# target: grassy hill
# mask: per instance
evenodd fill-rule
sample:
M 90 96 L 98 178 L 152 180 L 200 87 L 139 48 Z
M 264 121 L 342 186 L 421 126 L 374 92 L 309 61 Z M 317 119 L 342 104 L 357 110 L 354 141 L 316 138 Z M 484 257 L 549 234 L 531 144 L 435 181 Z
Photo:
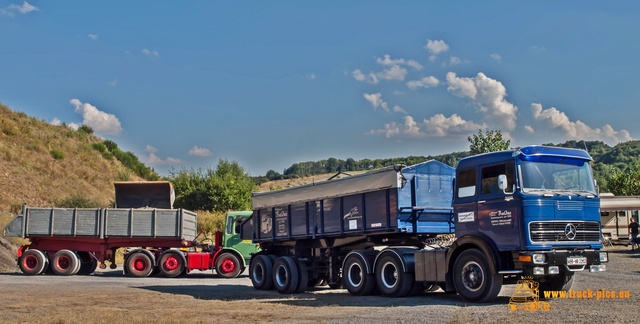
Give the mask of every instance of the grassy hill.
M 13 218 L 13 214 L 18 212 L 23 203 L 32 206 L 60 206 L 72 204 L 91 205 L 95 207 L 109 207 L 114 200 L 113 181 L 143 180 L 136 172 L 122 164 L 115 154 L 104 150 L 104 140 L 92 134 L 91 128 L 82 127 L 78 130 L 74 130 L 64 125 L 56 126 L 21 113 L 15 112 L 0 103 L 0 230 Z M 6 241 L 0 241 L 0 268 L 7 267 L 6 257 L 8 248 Z M 113 150 L 129 158 L 131 154 Z
M 107 158 L 92 146 L 105 141 L 85 129 L 75 130 L 63 125 L 56 126 L 21 113 L 14 112 L 0 103 L 0 184 L 0 210 L 5 212 L 14 211 L 23 203 L 34 206 L 52 206 L 69 199 L 83 197 L 102 206 L 108 206 L 114 199 L 113 181 L 142 179 L 113 157 Z

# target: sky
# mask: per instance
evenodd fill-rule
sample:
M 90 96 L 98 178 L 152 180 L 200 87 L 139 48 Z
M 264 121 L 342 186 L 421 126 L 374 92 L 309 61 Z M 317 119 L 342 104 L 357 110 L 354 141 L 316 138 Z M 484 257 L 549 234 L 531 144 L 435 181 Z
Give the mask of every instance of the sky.
M 0 102 L 12 109 L 51 123 L 75 128 L 84 124 L 93 128 L 96 135 L 116 142 L 122 150 L 130 151 L 163 176 L 177 170 L 214 168 L 220 159 L 236 161 L 251 175 L 263 175 L 270 170 L 281 172 L 294 163 L 331 158 L 353 159 L 436 155 L 469 150 L 468 136 L 481 130 L 499 130 L 513 147 L 578 140 L 602 141 L 611 146 L 640 138 L 640 18 L 640 2 L 634 1 L 177 1 L 37 1 L 0 0 Z

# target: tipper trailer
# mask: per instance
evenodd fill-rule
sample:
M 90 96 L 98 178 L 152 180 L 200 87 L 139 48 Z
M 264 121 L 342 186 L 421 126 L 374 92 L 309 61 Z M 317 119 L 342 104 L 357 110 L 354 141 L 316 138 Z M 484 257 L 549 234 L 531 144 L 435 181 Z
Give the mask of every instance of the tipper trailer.
M 231 278 L 236 277 L 244 271 L 251 254 L 260 250 L 249 241 L 242 241 L 236 227 L 252 215 L 251 211 L 227 212 L 225 231 L 216 233 L 215 241 L 204 237 L 197 230 L 197 216 L 195 212 L 182 209 L 173 209 L 173 189 L 170 182 L 115 182 L 116 208 L 44 208 L 23 206 L 22 214 L 15 217 L 4 229 L 4 235 L 25 238 L 31 242 L 18 248 L 18 265 L 24 274 L 37 275 L 49 271 L 59 275 L 92 274 L 98 266 L 106 268 L 105 261 L 110 261 L 112 270 L 116 268 L 116 249 L 126 248 L 124 259 L 124 273 L 136 277 L 146 277 L 157 271 L 168 277 L 173 277 L 195 270 L 206 270 L 215 269 L 218 276 Z
M 495 299 L 503 284 L 514 284 L 523 278 L 531 278 L 539 283 L 539 290 L 569 290 L 574 274 L 584 270 L 594 272 L 604 271 L 608 256 L 602 249 L 602 242 L 598 195 L 590 166 L 591 157 L 583 150 L 538 146 L 530 146 L 518 149 L 471 156 L 461 160 L 455 169 L 437 161 L 429 161 L 411 166 L 393 166 L 343 178 L 274 191 L 253 193 L 253 217 L 243 225 L 243 237 L 260 244 L 262 250 L 252 256 L 249 271 L 253 286 L 260 290 L 275 289 L 282 293 L 300 292 L 323 281 L 334 287 L 345 287 L 352 295 L 368 295 L 378 292 L 384 296 L 399 297 L 438 287 L 473 302 L 487 302 Z

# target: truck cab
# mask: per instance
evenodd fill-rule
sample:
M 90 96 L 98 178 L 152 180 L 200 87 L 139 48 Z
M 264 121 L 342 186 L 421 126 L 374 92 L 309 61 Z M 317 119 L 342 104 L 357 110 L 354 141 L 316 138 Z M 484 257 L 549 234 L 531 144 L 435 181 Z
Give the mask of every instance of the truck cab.
M 475 242 L 485 248 L 493 259 L 497 272 L 506 275 L 532 276 L 540 283 L 540 290 L 557 290 L 570 289 L 574 272 L 586 270 L 593 272 L 606 271 L 603 263 L 608 261 L 607 253 L 598 251 L 602 248 L 600 215 L 599 208 L 600 202 L 590 164 L 591 158 L 586 151 L 573 149 L 543 146 L 527 146 L 519 149 L 478 155 L 463 159 L 458 163 L 453 203 L 457 242 Z

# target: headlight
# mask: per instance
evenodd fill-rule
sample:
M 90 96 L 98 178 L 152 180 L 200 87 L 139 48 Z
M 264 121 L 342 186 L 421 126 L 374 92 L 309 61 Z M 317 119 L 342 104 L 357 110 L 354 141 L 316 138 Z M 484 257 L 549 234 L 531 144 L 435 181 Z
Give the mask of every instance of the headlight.
M 606 252 L 599 252 L 599 261 L 602 262 L 608 262 L 608 253 Z
M 545 254 L 535 253 L 533 255 L 533 263 L 536 264 L 544 264 L 546 261 L 546 256 Z

